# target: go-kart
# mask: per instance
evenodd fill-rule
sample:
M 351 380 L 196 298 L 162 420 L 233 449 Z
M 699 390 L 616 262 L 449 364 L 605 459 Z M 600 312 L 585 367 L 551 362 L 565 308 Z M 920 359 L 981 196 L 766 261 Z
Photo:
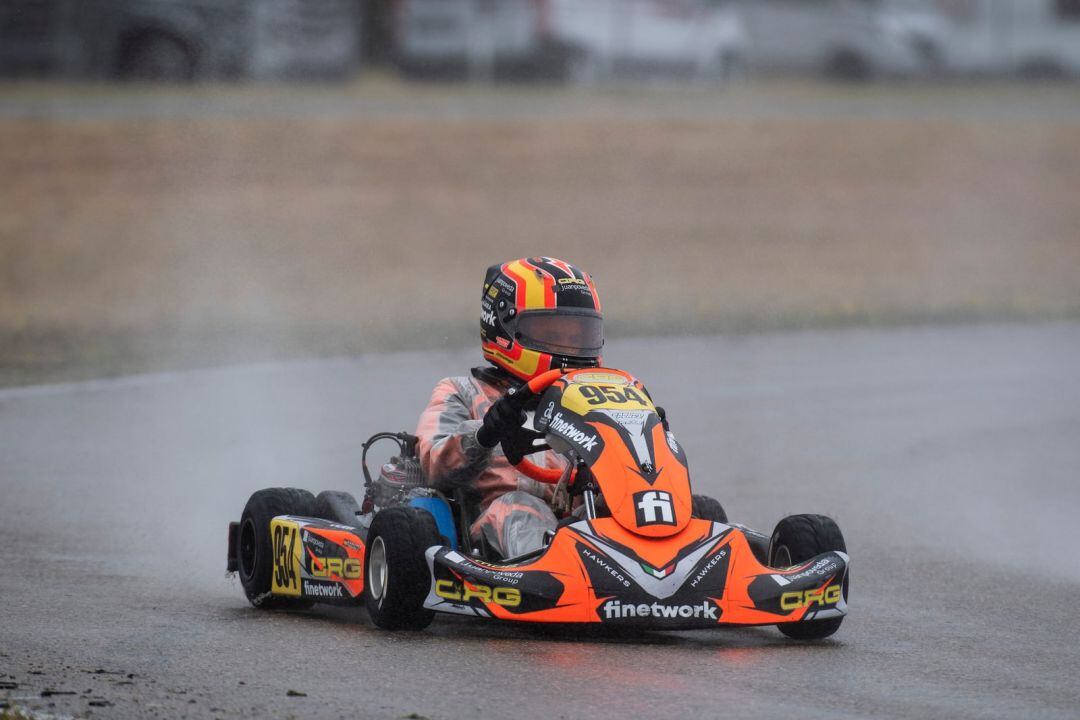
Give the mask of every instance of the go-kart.
M 306 607 L 315 602 L 365 605 L 375 626 L 389 630 L 425 628 L 438 612 L 518 622 L 583 623 L 662 629 L 704 628 L 725 625 L 776 625 L 783 634 L 796 639 L 822 639 L 837 631 L 847 610 L 849 559 L 842 534 L 833 520 L 816 514 L 784 517 L 770 537 L 729 521 L 717 500 L 691 494 L 686 455 L 642 385 L 627 373 L 612 369 L 551 370 L 506 394 L 516 407 L 533 409 L 534 425 L 552 449 L 568 460 L 568 469 L 541 468 L 524 458 L 516 468 L 538 481 L 565 484 L 580 500 L 537 549 L 514 558 L 499 558 L 485 542 L 472 542 L 469 529 L 475 510 L 462 496 L 448 497 L 424 484 L 416 454 L 416 439 L 405 433 L 380 433 L 364 444 L 365 497 L 362 505 L 349 493 L 276 488 L 258 491 L 249 499 L 239 522 L 229 523 L 228 570 L 237 572 L 248 600 L 258 608 Z M 374 480 L 367 466 L 367 452 L 377 440 L 395 439 L 401 451 Z

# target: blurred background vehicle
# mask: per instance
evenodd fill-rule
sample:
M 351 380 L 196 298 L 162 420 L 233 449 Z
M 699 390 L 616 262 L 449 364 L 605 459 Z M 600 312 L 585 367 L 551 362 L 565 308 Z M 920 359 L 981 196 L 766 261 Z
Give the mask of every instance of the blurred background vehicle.
M 748 30 L 748 63 L 752 69 L 768 71 L 807 72 L 821 71 L 832 76 L 853 79 L 864 79 L 874 76 L 904 76 L 923 75 L 938 69 L 947 39 L 946 23 L 933 2 L 869 0 L 744 0 L 738 4 Z
M 825 75 L 845 79 L 1022 74 L 1080 75 L 1080 0 L 8 0 L 0 5 L 0 76 L 188 81 L 222 79 L 352 78 L 366 65 L 400 70 L 411 77 L 566 81 L 587 85 L 610 78 L 647 77 L 724 80 L 735 74 Z
M 948 66 L 953 72 L 987 74 L 1018 73 L 1028 75 L 1080 75 L 1080 0 L 951 0 L 942 4 L 951 21 L 946 49 Z
M 497 71 L 568 80 L 588 84 L 604 77 L 633 74 L 672 73 L 686 77 L 725 79 L 738 64 L 744 50 L 744 36 L 734 2 L 727 0 L 401 0 L 397 6 L 397 49 L 400 66 L 413 73 L 464 73 L 474 77 L 490 77 Z
M 231 0 L 6 0 L 0 4 L 0 76 L 183 81 L 246 78 L 342 78 L 356 72 L 360 51 L 360 5 L 353 0 L 260 0 L 256 2 L 235 2 Z

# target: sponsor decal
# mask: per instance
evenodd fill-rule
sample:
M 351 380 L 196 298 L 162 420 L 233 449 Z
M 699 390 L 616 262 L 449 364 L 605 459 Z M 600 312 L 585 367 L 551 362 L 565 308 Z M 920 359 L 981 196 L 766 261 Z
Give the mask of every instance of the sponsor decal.
M 305 579 L 303 582 L 303 594 L 305 597 L 329 599 L 345 597 L 341 586 L 334 583 L 311 581 Z
M 559 278 L 553 289 L 557 292 L 572 290 L 587 294 L 591 292 L 587 284 L 584 280 L 577 278 Z
M 347 538 L 343 539 L 343 545 L 347 548 L 356 551 L 362 551 L 363 549 L 359 544 Z
M 300 562 L 297 544 L 299 533 L 299 525 L 294 522 L 276 519 L 271 520 L 271 536 L 273 552 L 273 567 L 271 591 L 274 595 L 300 596 Z
M 458 566 L 458 571 L 471 576 L 484 578 L 495 584 L 510 585 L 518 585 L 526 575 L 520 571 L 511 571 L 486 568 L 467 561 L 457 553 L 451 551 L 444 556 L 446 560 Z
M 492 326 L 496 325 L 496 316 L 494 310 L 483 310 L 482 313 L 481 319 L 484 324 L 492 325 Z
M 435 594 L 445 599 L 458 602 L 468 602 L 473 599 L 477 599 L 485 603 L 492 603 L 506 607 L 517 607 L 521 602 L 521 591 L 515 588 L 503 587 L 469 583 L 462 583 L 452 580 L 439 579 L 435 583 Z
M 550 422 L 549 428 L 570 440 L 580 446 L 584 451 L 593 451 L 597 443 L 597 435 L 594 433 L 590 435 L 580 429 L 572 423 L 564 420 L 561 412 L 554 415 Z
M 840 564 L 835 557 L 826 557 L 817 561 L 810 567 L 795 574 L 782 576 L 777 574 L 772 576 L 778 585 L 785 586 L 801 579 L 813 576 L 824 576 L 829 574 L 833 574 L 840 569 Z
M 608 600 L 601 608 L 603 618 L 608 620 L 617 619 L 650 617 L 674 619 L 686 619 L 695 618 L 713 620 L 719 620 L 717 605 L 708 600 L 704 600 L 700 604 L 688 605 L 672 605 L 657 603 L 624 603 L 618 600 Z
M 488 286 L 487 291 L 487 295 L 492 298 L 497 297 L 498 293 L 498 288 L 492 286 Z
M 813 605 L 834 605 L 839 602 L 842 596 L 842 589 L 840 585 L 833 585 L 823 589 L 787 592 L 781 595 L 780 604 L 781 609 L 787 611 L 795 610 Z
M 551 401 L 547 406 L 542 416 L 542 420 L 549 422 L 552 418 L 555 406 L 555 402 Z
M 317 553 L 325 553 L 325 543 L 324 539 L 311 533 L 306 528 L 303 532 L 303 541 L 305 545 L 309 546 Z
M 586 558 L 599 566 L 627 589 L 631 586 L 631 582 L 615 567 L 608 563 L 606 559 L 583 546 L 580 546 L 581 554 Z
M 691 582 L 689 587 L 694 588 L 703 581 L 708 574 L 727 554 L 727 549 L 722 549 L 713 556 L 699 571 Z
M 675 518 L 674 508 L 671 494 L 665 491 L 650 490 L 633 494 L 636 513 L 637 526 L 662 525 L 677 525 Z
M 607 410 L 603 412 L 616 422 L 623 425 L 629 425 L 640 426 L 644 424 L 649 414 L 649 410 Z
M 589 384 L 629 385 L 629 380 L 623 376 L 611 373 L 599 372 L 582 372 L 574 375 L 572 380 L 574 383 Z
M 516 293 L 516 285 L 510 282 L 501 276 L 497 276 L 495 280 L 494 284 L 512 294 Z
M 356 558 L 318 557 L 313 557 L 311 565 L 311 576 L 316 577 L 358 579 L 362 577 L 362 568 L 360 560 Z

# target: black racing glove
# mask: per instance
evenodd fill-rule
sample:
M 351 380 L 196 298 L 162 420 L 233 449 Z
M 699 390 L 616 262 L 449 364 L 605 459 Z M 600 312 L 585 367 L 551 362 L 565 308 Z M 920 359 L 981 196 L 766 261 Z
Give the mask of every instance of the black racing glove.
M 503 451 L 510 463 L 515 465 L 521 462 L 525 455 L 549 449 L 546 444 L 535 445 L 535 441 L 544 438 L 543 434 L 521 427 L 526 420 L 525 413 L 507 395 L 494 402 L 484 417 L 482 426 L 476 431 L 476 438 L 479 444 L 488 448 L 492 448 L 501 442 Z
M 503 396 L 493 403 L 483 418 L 482 425 L 476 432 L 476 437 L 479 444 L 487 448 L 492 448 L 516 429 L 520 429 L 522 424 L 525 420 L 525 414 L 521 409 L 513 404 L 510 398 Z
M 519 426 L 501 440 L 503 451 L 508 461 L 513 465 L 519 464 L 526 455 L 551 449 L 549 445 L 545 443 L 536 444 L 536 440 L 543 440 L 545 434 Z

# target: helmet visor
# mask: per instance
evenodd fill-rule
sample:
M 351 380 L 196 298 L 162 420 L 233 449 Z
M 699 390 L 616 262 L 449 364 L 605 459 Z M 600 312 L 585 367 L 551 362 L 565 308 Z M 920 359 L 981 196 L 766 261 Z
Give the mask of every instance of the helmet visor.
M 530 311 L 521 314 L 517 322 L 517 333 L 521 344 L 530 349 L 553 354 L 574 357 L 593 358 L 599 356 L 603 345 L 603 330 L 601 317 L 596 311 L 563 309 L 546 311 Z

